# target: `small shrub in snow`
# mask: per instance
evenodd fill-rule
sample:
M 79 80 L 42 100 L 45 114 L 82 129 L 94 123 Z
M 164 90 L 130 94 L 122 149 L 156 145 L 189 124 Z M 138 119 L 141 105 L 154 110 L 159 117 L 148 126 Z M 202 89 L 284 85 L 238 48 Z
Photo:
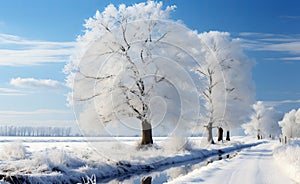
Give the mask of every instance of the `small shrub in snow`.
M 192 148 L 192 144 L 187 138 L 179 136 L 172 136 L 170 137 L 164 141 L 163 146 L 166 149 L 164 150 L 177 151 L 191 150 Z
M 35 165 L 39 168 L 43 170 L 44 172 L 48 171 L 65 172 L 73 168 L 77 168 L 83 166 L 84 162 L 78 158 L 76 158 L 67 153 L 63 150 L 59 149 L 48 149 L 46 150 L 41 152 L 35 155 L 34 154 L 33 160 L 35 161 Z
M 23 144 L 19 142 L 11 142 L 13 143 L 8 143 L 8 144 L 3 146 L 0 154 L 0 159 L 7 160 L 16 160 L 25 159 L 26 155 L 26 150 Z

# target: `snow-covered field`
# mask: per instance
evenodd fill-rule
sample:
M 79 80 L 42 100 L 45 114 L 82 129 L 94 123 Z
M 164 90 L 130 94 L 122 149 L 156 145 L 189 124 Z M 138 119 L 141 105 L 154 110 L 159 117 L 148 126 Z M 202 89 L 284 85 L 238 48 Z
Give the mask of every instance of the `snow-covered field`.
M 20 180 L 35 183 L 39 182 L 44 183 L 75 183 L 82 182 L 83 178 L 87 178 L 92 176 L 96 176 L 98 182 L 104 181 L 108 182 L 113 179 L 121 176 L 154 170 L 163 166 L 206 158 L 210 156 L 220 154 L 220 149 L 224 152 L 229 152 L 244 147 L 249 147 L 257 144 L 255 139 L 250 137 L 233 137 L 232 141 L 220 143 L 213 145 L 207 145 L 205 140 L 199 137 L 189 138 L 188 141 L 183 138 L 167 138 L 163 137 L 154 139 L 156 145 L 152 148 L 141 150 L 137 150 L 137 144 L 140 138 L 134 137 L 122 137 L 117 139 L 108 137 L 97 138 L 65 137 L 1 137 L 0 142 L 0 176 L 8 181 Z
M 280 145 L 276 145 L 279 146 L 275 148 L 274 153 L 274 157 L 277 162 L 287 175 L 299 183 L 300 183 L 300 139 L 293 139 L 295 140 L 290 140 L 289 144 Z

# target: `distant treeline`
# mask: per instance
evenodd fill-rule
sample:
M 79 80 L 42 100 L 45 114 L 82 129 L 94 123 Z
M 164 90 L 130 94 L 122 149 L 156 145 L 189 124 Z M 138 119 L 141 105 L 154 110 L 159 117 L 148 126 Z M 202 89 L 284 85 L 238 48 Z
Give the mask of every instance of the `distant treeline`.
M 72 128 L 70 127 L 48 127 L 44 126 L 40 127 L 20 126 L 0 126 L 0 136 L 53 136 L 58 137 L 73 136 L 72 133 Z

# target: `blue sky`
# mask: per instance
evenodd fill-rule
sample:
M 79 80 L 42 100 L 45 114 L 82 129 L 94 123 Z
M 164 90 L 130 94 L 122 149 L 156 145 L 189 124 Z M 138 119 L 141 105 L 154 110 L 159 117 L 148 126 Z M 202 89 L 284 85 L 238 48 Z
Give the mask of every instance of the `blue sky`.
M 99 0 L 1 0 L 0 6 L 0 124 L 53 124 L 68 125 L 73 123 L 74 117 L 72 110 L 66 106 L 66 94 L 68 90 L 63 84 L 66 76 L 63 74 L 62 70 L 70 55 L 77 35 L 82 34 L 84 20 L 94 15 L 97 9 L 101 11 L 110 3 L 117 4 L 124 3 L 128 5 L 142 1 L 123 1 L 117 0 L 111 1 Z M 263 1 L 257 0 L 230 0 L 226 1 L 198 0 L 185 1 L 181 0 L 165 0 L 163 4 L 168 5 L 176 4 L 177 8 L 172 17 L 174 19 L 181 19 L 189 28 L 198 30 L 200 32 L 214 30 L 230 32 L 233 37 L 242 38 L 247 54 L 257 62 L 253 70 L 253 78 L 256 84 L 257 100 L 262 100 L 284 112 L 288 111 L 292 108 L 300 108 L 300 0 L 267 0 Z

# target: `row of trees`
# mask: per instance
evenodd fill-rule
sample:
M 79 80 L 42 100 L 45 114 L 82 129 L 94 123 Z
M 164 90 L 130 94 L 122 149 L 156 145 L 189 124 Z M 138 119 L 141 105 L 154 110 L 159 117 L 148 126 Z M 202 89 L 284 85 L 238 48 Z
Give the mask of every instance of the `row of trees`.
M 281 134 L 281 130 L 278 123 L 282 118 L 282 114 L 274 109 L 273 107 L 266 107 L 262 101 L 259 101 L 253 105 L 253 112 L 251 116 L 251 118 L 249 122 L 242 125 L 242 126 L 245 130 L 245 133 L 251 135 L 255 135 L 259 140 L 263 137 L 277 137 Z
M 97 11 L 95 16 L 86 21 L 84 34 L 78 37 L 78 52 L 73 57 L 70 63 L 64 68 L 68 75 L 67 82 L 74 92 L 68 96 L 70 104 L 74 106 L 79 118 L 79 125 L 85 134 L 99 132 L 107 126 L 120 123 L 134 129 L 142 128 L 142 138 L 141 145 L 153 144 L 152 129 L 164 131 L 168 134 L 177 133 L 182 134 L 191 130 L 199 132 L 199 127 L 205 127 L 209 142 L 214 143 L 212 132 L 213 128 L 231 130 L 240 126 L 246 119 L 251 111 L 251 106 L 254 102 L 255 93 L 251 73 L 253 62 L 246 57 L 242 50 L 238 39 L 232 39 L 228 33 L 213 31 L 200 34 L 190 30 L 180 22 L 170 19 L 170 14 L 176 6 L 168 6 L 164 9 L 161 2 L 150 1 L 130 6 L 121 5 L 117 7 L 110 5 L 101 13 Z M 132 122 L 139 122 L 135 127 Z
M 0 126 L 0 136 L 50 136 L 59 137 L 68 136 L 72 136 L 72 131 L 71 133 L 72 128 L 70 127 L 41 127 L 23 126 L 25 127 L 19 126 Z
M 273 107 L 266 107 L 264 103 L 259 101 L 253 105 L 253 112 L 250 121 L 242 125 L 244 129 L 246 134 L 253 135 L 257 136 L 259 140 L 263 137 L 281 137 L 285 139 L 290 138 L 300 138 L 300 108 L 297 110 L 293 109 L 289 112 L 285 113 L 284 116 L 280 112 L 276 111 Z
M 284 115 L 283 119 L 280 122 L 279 120 L 279 125 L 282 129 L 282 135 L 287 137 L 290 138 L 300 137 L 300 108 L 297 110 L 294 109 Z

